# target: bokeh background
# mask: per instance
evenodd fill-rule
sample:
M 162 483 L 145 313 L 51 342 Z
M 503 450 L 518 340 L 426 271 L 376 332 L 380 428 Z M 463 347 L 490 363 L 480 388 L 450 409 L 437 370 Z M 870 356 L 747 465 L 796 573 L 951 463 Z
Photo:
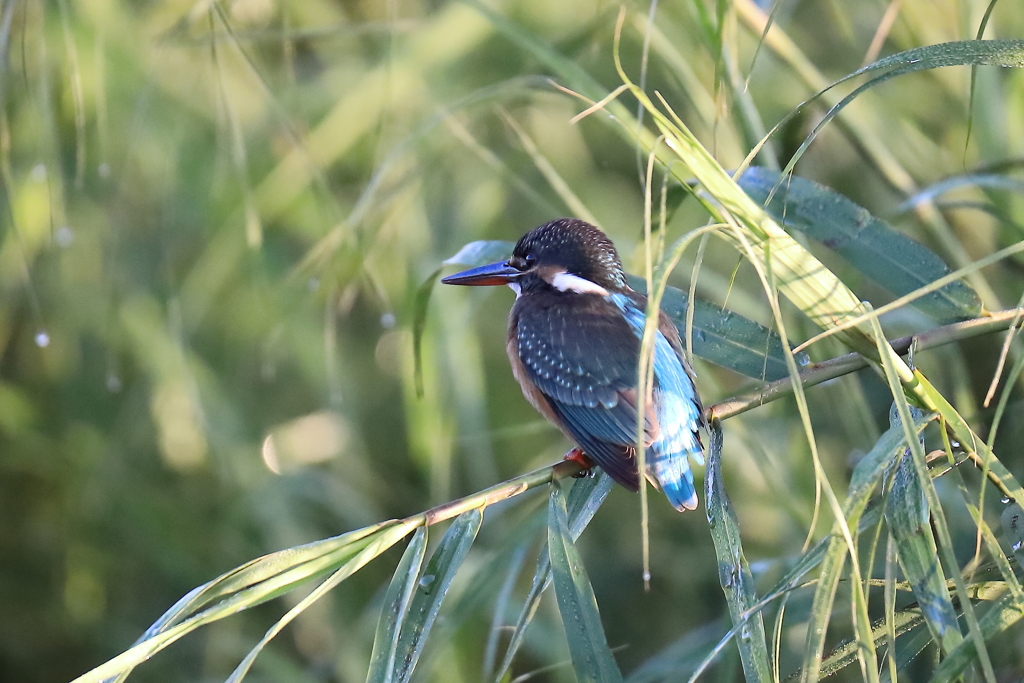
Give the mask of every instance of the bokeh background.
M 615 240 L 629 269 L 642 268 L 644 158 L 607 116 L 569 122 L 587 104 L 559 90 L 545 51 L 611 90 L 619 84 L 611 51 L 618 3 L 586 1 L 280 0 L 3 0 L 0 20 L 0 680 L 67 681 L 126 649 L 160 614 L 190 589 L 254 557 L 430 507 L 558 459 L 568 444 L 523 401 L 503 354 L 510 292 L 434 289 L 422 337 L 423 395 L 417 396 L 412 339 L 415 293 L 446 259 L 472 239 L 515 239 L 536 224 L 585 209 Z M 763 11 L 750 2 L 673 1 L 628 4 L 620 54 L 628 73 L 665 97 L 727 169 L 737 167 L 762 134 L 818 89 L 877 57 L 913 47 L 975 37 L 986 3 L 949 0 L 780 3 L 773 42 L 760 42 Z M 817 139 L 796 170 L 847 195 L 931 247 L 956 268 L 1021 238 L 1022 204 L 1013 193 L 964 189 L 941 223 L 898 209 L 912 192 L 952 175 L 1024 158 L 1024 90 L 1018 70 L 978 68 L 970 106 L 971 70 L 956 67 L 901 77 L 865 94 Z M 642 584 L 639 499 L 616 489 L 579 543 L 622 670 L 634 671 L 660 652 L 705 647 L 728 628 L 714 552 L 703 512 L 679 515 L 654 496 L 651 507 L 652 584 Z M 807 536 L 816 498 L 808 448 L 793 403 L 786 399 L 728 422 L 724 472 L 756 576 L 768 586 Z M 363 681 L 383 593 L 400 553 L 393 549 L 301 616 L 258 659 L 252 680 Z M 812 390 L 812 415 L 827 474 L 842 491 L 853 463 L 887 426 L 891 397 L 882 381 L 866 371 Z M 288 596 L 191 635 L 136 671 L 139 681 L 222 680 L 296 597 Z M 458 580 L 421 680 L 477 681 L 502 574 L 489 583 Z M 983 434 L 992 411 L 981 406 L 1002 342 L 993 336 L 933 351 L 915 359 Z M 697 294 L 770 326 L 770 312 L 753 272 L 726 244 L 710 243 L 697 284 Z M 542 535 L 543 492 L 491 509 L 467 567 L 486 567 L 518 533 Z M 515 676 L 568 660 L 559 618 L 550 595 L 530 630 Z M 1007 260 L 971 280 L 990 310 L 1013 306 L 1021 293 L 1021 262 Z M 759 161 L 787 160 L 825 110 L 815 104 L 783 126 Z M 698 360 L 699 385 L 707 405 L 725 399 L 753 381 Z M 1004 463 L 1020 475 L 1021 403 L 1014 399 L 996 445 Z M 1020 674 L 1024 632 L 1011 629 L 993 650 L 1000 675 Z M 1014 3 L 999 3 L 985 37 L 1021 37 L 1024 17 Z M 815 251 L 866 299 L 883 304 L 887 297 L 817 246 Z M 666 228 L 673 239 L 707 220 L 691 201 L 674 212 Z M 917 313 L 898 311 L 885 319 L 891 337 L 933 325 Z M 970 556 L 974 529 L 963 510 L 949 513 Z M 731 649 L 712 670 L 717 681 L 741 676 Z M 783 672 L 802 645 L 797 627 L 783 642 Z M 791 339 L 812 335 L 810 325 L 787 307 Z M 693 252 L 679 266 L 673 284 L 688 287 Z M 843 352 L 829 341 L 810 349 L 816 360 Z M 788 604 L 792 620 L 808 608 L 809 592 Z M 573 680 L 565 665 L 532 680 Z

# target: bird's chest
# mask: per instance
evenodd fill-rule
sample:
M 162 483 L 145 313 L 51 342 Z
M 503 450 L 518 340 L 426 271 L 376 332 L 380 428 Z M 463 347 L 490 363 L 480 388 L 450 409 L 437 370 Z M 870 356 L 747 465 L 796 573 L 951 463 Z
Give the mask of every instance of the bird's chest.
M 533 378 L 537 373 L 537 359 L 539 355 L 555 357 L 558 353 L 557 344 L 549 339 L 538 339 L 537 332 L 528 325 L 520 327 L 521 313 L 514 307 L 509 320 L 509 331 L 506 347 L 513 375 L 521 387 L 524 396 L 532 406 L 546 418 L 565 432 L 562 428 L 562 422 L 555 413 L 550 403 L 550 399 L 538 386 Z M 529 371 L 524 362 L 524 356 L 531 364 Z

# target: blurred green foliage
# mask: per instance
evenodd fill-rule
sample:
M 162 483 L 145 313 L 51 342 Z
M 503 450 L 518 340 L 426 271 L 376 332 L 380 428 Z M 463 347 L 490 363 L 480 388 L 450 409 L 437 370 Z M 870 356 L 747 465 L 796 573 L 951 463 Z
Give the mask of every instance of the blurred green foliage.
M 423 340 L 423 397 L 415 392 L 411 329 L 416 289 L 443 261 L 472 239 L 512 239 L 545 220 L 585 210 L 613 237 L 629 269 L 641 273 L 645 159 L 601 113 L 569 123 L 586 105 L 551 86 L 551 71 L 508 30 L 514 25 L 610 90 L 620 84 L 611 60 L 616 4 L 511 0 L 476 2 L 285 0 L 169 2 L 4 0 L 0 14 L 0 204 L 0 680 L 69 680 L 123 651 L 183 593 L 254 557 L 430 507 L 557 459 L 568 444 L 523 401 L 503 355 L 509 292 L 434 291 Z M 726 168 L 736 168 L 768 128 L 821 87 L 872 60 L 873 37 L 882 53 L 975 36 L 985 8 L 981 3 L 923 0 L 886 4 L 821 2 L 782 3 L 771 39 L 761 44 L 755 4 L 675 0 L 656 5 L 629 4 L 621 56 L 633 79 L 661 93 Z M 953 67 L 901 77 L 863 95 L 818 137 L 796 170 L 837 190 L 931 248 L 954 269 L 1021 239 L 1024 211 L 1020 195 L 999 187 L 961 187 L 912 214 L 894 214 L 902 201 L 946 177 L 981 170 L 1012 174 L 1024 156 L 1024 73 L 988 68 L 970 69 Z M 654 497 L 651 507 L 652 588 L 643 590 L 637 498 L 615 489 L 579 543 L 618 665 L 641 680 L 675 652 L 667 671 L 692 671 L 687 653 L 706 651 L 728 627 L 708 521 L 700 514 L 679 515 Z M 815 513 L 815 476 L 794 403 L 787 399 L 727 422 L 723 474 L 758 587 L 771 587 L 800 551 Z M 256 661 L 252 679 L 363 681 L 385 592 L 402 552 L 393 549 L 300 616 Z M 866 371 L 812 390 L 812 418 L 824 469 L 838 491 L 887 426 L 891 398 L 884 383 Z M 134 673 L 141 680 L 223 680 L 295 598 L 291 595 L 188 636 Z M 452 591 L 460 610 L 435 627 L 422 680 L 479 681 L 501 574 L 481 586 L 457 575 Z M 1001 339 L 987 337 L 925 353 L 914 360 L 983 436 L 994 412 L 981 404 L 996 367 Z M 772 318 L 755 274 L 727 244 L 711 241 L 704 256 L 696 293 L 769 326 Z M 534 530 L 545 496 L 532 494 L 488 511 L 467 566 L 482 566 Z M 536 680 L 573 680 L 553 594 L 547 594 L 513 669 L 515 675 L 560 662 Z M 990 311 L 1015 305 L 1023 286 L 1019 258 L 967 277 Z M 938 483 L 960 563 L 973 557 L 977 531 L 955 483 Z M 783 127 L 757 161 L 785 163 L 825 109 L 813 105 Z M 1022 404 L 1011 396 L 995 448 L 1006 466 L 1021 474 Z M 697 361 L 700 389 L 708 406 L 749 384 L 740 375 Z M 861 296 L 880 306 L 892 297 L 819 245 L 809 248 Z M 1020 674 L 1024 634 L 1018 624 L 990 646 L 997 675 Z M 1024 36 L 1024 17 L 1011 2 L 996 5 L 985 37 Z M 889 338 L 933 324 L 907 307 L 882 318 Z M 695 202 L 675 210 L 665 230 L 673 239 L 707 220 Z M 799 667 L 803 635 L 780 641 L 781 674 Z M 807 621 L 812 592 L 794 592 L 786 606 L 786 621 Z M 727 647 L 712 669 L 720 681 L 739 677 L 738 655 Z M 788 337 L 798 342 L 817 331 L 789 307 Z M 983 512 L 996 529 L 1002 505 L 989 489 Z M 809 349 L 818 360 L 844 351 L 830 339 Z M 673 283 L 686 290 L 693 251 L 684 256 Z M 932 654 L 910 664 L 912 677 L 931 671 Z M 828 643 L 850 635 L 848 617 Z M 982 477 L 962 467 L 973 492 Z M 841 586 L 837 614 L 851 608 Z M 516 606 L 495 623 L 512 623 Z

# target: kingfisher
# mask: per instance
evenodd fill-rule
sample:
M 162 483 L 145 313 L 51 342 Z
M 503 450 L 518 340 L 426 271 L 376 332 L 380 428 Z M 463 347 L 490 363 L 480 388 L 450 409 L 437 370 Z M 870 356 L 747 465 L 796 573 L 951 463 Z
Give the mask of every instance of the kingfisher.
M 580 219 L 563 218 L 541 225 L 521 237 L 508 260 L 474 268 L 443 278 L 445 284 L 478 286 L 507 284 L 517 296 L 510 313 L 507 350 L 514 375 L 528 401 L 578 447 L 568 455 L 587 467 L 597 464 L 627 490 L 637 491 L 640 484 L 636 453 L 638 422 L 638 369 L 647 298 L 629 287 L 616 248 L 600 229 Z M 703 450 L 698 429 L 704 425 L 703 410 L 676 326 L 660 311 L 653 353 L 653 381 L 644 413 L 645 475 L 680 512 L 695 509 L 698 501 L 689 462 L 690 455 L 702 462 Z

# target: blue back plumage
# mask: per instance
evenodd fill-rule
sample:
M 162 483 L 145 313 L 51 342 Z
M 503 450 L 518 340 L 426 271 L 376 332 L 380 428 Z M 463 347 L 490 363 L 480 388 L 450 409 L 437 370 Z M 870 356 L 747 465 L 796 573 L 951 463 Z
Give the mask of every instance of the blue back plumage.
M 443 278 L 444 283 L 462 285 L 510 285 L 517 294 L 510 316 L 507 349 L 514 374 L 529 402 L 576 443 L 586 456 L 626 489 L 637 491 L 644 475 L 663 491 L 677 510 L 694 509 L 698 503 L 688 456 L 701 457 L 702 450 L 697 431 L 703 422 L 701 405 L 675 327 L 662 312 L 654 345 L 652 399 L 645 407 L 642 424 L 638 424 L 638 361 L 645 322 L 646 298 L 629 287 L 614 245 L 600 229 L 576 218 L 553 220 L 526 233 L 515 246 L 511 258 Z M 645 468 L 638 472 L 637 429 L 642 428 Z
M 654 373 L 653 399 L 661 435 L 648 448 L 646 454 L 646 474 L 659 485 L 674 507 L 680 510 L 695 508 L 698 502 L 688 458 L 692 455 L 702 462 L 702 448 L 695 432 L 701 420 L 699 404 L 691 377 L 683 365 L 683 361 L 661 331 L 657 331 L 655 341 L 653 369 Z M 645 323 L 645 313 L 629 298 L 622 294 L 612 294 L 610 298 L 622 312 L 637 337 L 642 339 Z
M 644 325 L 643 298 L 630 290 L 600 296 L 543 292 L 521 297 L 512 310 L 510 333 L 515 343 L 508 348 L 526 396 L 543 410 L 550 409 L 550 418 L 575 440 L 584 453 L 627 489 L 637 490 L 641 474 L 661 489 L 678 510 L 692 509 L 698 504 L 687 456 L 700 456 L 701 450 L 696 431 L 701 422 L 701 411 L 692 380 L 685 366 L 674 327 L 659 329 L 654 348 L 654 384 L 644 429 L 648 446 L 645 456 L 645 472 L 638 472 L 635 451 L 637 436 L 637 365 Z

